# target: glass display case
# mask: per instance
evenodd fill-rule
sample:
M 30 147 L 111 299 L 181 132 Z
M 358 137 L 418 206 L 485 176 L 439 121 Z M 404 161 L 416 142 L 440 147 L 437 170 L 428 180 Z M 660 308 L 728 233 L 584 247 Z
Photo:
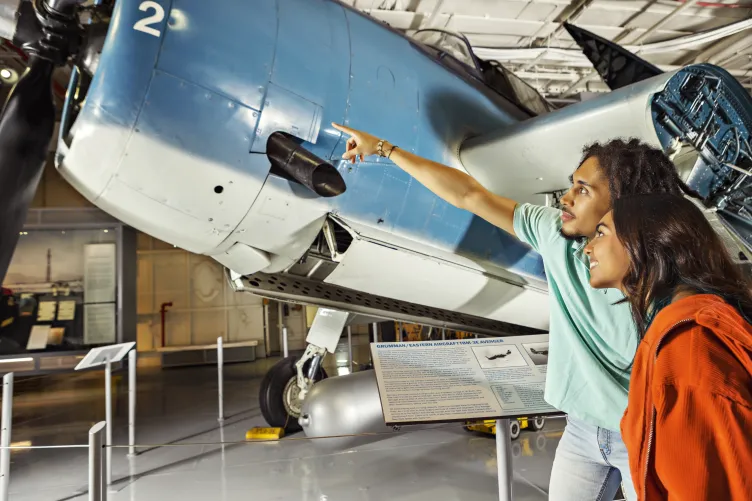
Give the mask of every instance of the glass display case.
M 0 298 L 0 372 L 45 372 L 72 369 L 91 348 L 135 340 L 135 286 L 136 274 L 135 231 L 97 209 L 36 209 L 31 211 L 24 227 L 4 281 Z

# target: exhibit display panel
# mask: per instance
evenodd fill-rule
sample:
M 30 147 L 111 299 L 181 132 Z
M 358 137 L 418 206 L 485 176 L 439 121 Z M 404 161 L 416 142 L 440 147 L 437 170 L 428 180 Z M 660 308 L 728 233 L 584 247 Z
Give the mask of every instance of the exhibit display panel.
M 73 368 L 82 356 L 92 348 L 134 340 L 135 327 L 135 320 L 125 318 L 124 309 L 136 303 L 127 296 L 135 295 L 135 274 L 130 261 L 135 262 L 134 231 L 102 213 L 88 209 L 62 210 L 39 209 L 33 212 L 23 229 L 2 288 L 0 303 L 0 372 L 5 372 L 12 364 L 16 371 L 47 371 Z M 124 327 L 134 322 L 134 329 Z M 57 353 L 59 358 L 48 358 Z

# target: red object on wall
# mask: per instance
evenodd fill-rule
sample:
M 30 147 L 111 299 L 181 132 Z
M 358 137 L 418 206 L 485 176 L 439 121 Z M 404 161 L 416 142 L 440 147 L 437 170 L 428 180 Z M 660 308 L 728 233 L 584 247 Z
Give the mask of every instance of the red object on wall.
M 161 346 L 165 348 L 165 335 L 166 331 L 165 326 L 167 308 L 173 306 L 173 302 L 166 302 L 161 304 L 160 310 L 161 318 Z

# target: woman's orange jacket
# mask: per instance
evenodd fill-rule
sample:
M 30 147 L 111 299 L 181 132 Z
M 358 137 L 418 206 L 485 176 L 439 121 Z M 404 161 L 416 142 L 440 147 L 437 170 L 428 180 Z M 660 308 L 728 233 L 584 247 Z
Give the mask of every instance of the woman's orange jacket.
M 631 378 L 628 407 L 621 422 L 621 431 L 628 451 L 631 473 L 639 500 L 723 501 L 752 500 L 752 328 L 736 310 L 717 296 L 701 294 L 684 298 L 669 305 L 659 312 L 638 349 Z

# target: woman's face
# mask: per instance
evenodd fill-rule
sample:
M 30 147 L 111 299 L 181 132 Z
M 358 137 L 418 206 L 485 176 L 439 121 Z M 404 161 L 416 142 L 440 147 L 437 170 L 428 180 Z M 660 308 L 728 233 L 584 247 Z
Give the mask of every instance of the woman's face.
M 613 288 L 622 289 L 622 282 L 628 271 L 630 263 L 628 255 L 614 229 L 612 211 L 609 211 L 601 220 L 596 229 L 596 235 L 583 250 L 590 260 L 590 286 L 600 289 L 607 288 Z

